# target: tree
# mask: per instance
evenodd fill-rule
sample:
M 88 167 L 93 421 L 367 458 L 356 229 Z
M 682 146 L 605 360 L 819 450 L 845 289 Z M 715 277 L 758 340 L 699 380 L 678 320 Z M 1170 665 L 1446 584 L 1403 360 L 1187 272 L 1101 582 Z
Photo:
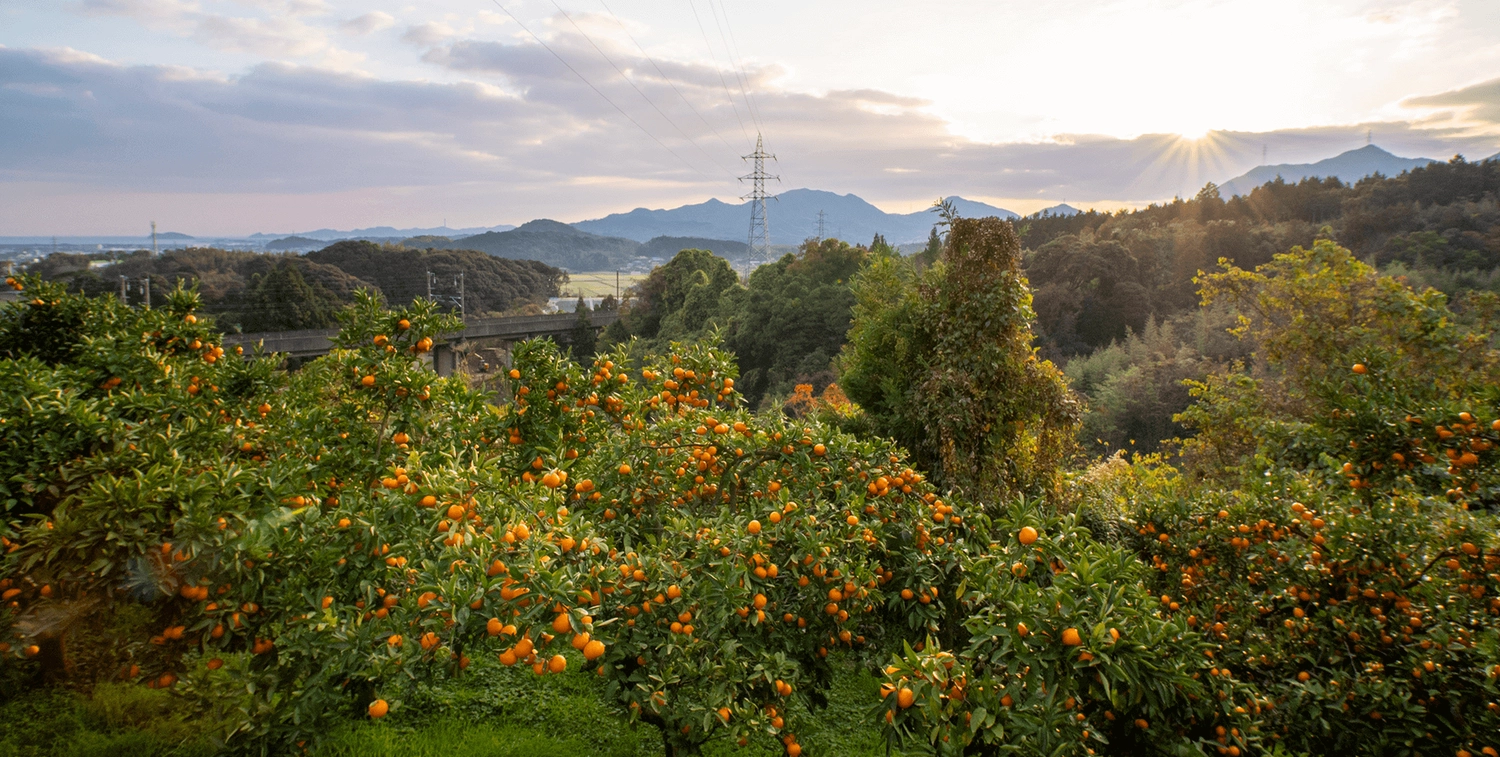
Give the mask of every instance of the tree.
M 583 362 L 591 358 L 596 350 L 596 334 L 592 319 L 592 312 L 584 298 L 580 296 L 575 305 L 576 316 L 574 325 L 569 333 L 569 350 L 576 361 Z
M 245 331 L 256 332 L 328 328 L 336 323 L 335 315 L 342 305 L 337 297 L 319 285 L 303 278 L 298 266 L 289 261 L 282 261 L 279 265 L 260 275 L 254 277 L 244 296 L 242 326 Z
M 920 273 L 896 260 L 878 260 L 855 280 L 855 321 L 842 357 L 840 383 L 849 397 L 866 409 L 879 432 L 897 439 L 939 482 L 986 502 L 1002 502 L 1021 492 L 1048 493 L 1069 450 L 1081 409 L 1053 364 L 1038 359 L 1032 346 L 1030 296 L 1020 268 L 1020 243 L 1010 223 L 991 218 L 952 220 L 942 262 Z

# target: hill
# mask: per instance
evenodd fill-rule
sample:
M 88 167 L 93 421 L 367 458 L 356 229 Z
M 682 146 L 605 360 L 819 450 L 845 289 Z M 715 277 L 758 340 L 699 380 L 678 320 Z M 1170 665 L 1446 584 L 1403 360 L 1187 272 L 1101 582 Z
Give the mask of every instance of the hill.
M 292 234 L 258 233 L 250 235 L 249 239 L 258 240 L 292 236 L 310 238 L 324 242 L 337 241 L 347 239 L 396 239 L 427 235 L 435 235 L 451 237 L 469 236 L 490 231 L 505 231 L 516 227 L 508 224 L 486 227 L 475 227 L 456 229 L 446 227 L 424 228 L 408 228 L 400 229 L 388 226 L 371 227 L 344 231 L 326 228 Z
M 824 212 L 824 236 L 863 242 L 880 233 L 894 244 L 925 241 L 936 218 L 925 210 L 907 214 L 887 213 L 857 196 L 809 189 L 794 189 L 780 194 L 768 207 L 772 244 L 794 244 L 817 235 L 819 212 Z M 669 209 L 650 210 L 642 208 L 572 224 L 575 228 L 596 234 L 616 236 L 643 242 L 658 236 L 682 236 L 721 239 L 742 239 L 748 237 L 749 210 L 746 203 L 730 204 L 711 198 L 706 202 Z M 1018 215 L 1010 211 L 959 197 L 949 197 L 961 215 L 968 217 L 996 216 L 1013 220 Z
M 476 250 L 498 257 L 520 260 L 534 260 L 572 271 L 601 271 L 627 268 L 636 260 L 639 244 L 631 239 L 593 234 L 550 219 L 537 219 L 510 231 L 492 232 L 461 238 L 442 244 L 440 248 Z
M 640 246 L 637 254 L 641 257 L 670 259 L 683 249 L 699 249 L 708 250 L 721 257 L 734 261 L 745 259 L 749 255 L 750 248 L 748 244 L 742 242 L 696 237 L 674 237 L 660 236 L 652 239 Z
M 1292 184 L 1311 177 L 1326 178 L 1333 177 L 1349 184 L 1376 173 L 1389 177 L 1397 176 L 1406 171 L 1436 162 L 1427 158 L 1402 158 L 1373 145 L 1367 146 L 1310 164 L 1286 164 L 1259 166 L 1222 184 L 1219 189 L 1222 196 L 1248 195 L 1252 190 L 1279 177 Z
M 326 244 L 324 241 L 302 236 L 291 236 L 272 241 L 264 245 L 264 249 L 268 251 L 300 251 L 320 248 Z
M 198 288 L 206 309 L 223 329 L 252 332 L 333 326 L 336 310 L 353 301 L 355 290 L 377 289 L 390 305 L 402 305 L 427 294 L 426 272 L 433 272 L 440 282 L 433 293 L 441 298 L 458 293 L 452 282 L 460 272 L 464 274 L 466 309 L 469 314 L 502 312 L 531 304 L 541 304 L 558 293 L 562 277 L 560 270 L 535 261 L 507 260 L 471 250 L 417 250 L 352 240 L 339 242 L 307 255 L 199 248 L 173 249 L 155 257 L 144 251 L 125 256 L 118 264 L 90 269 L 88 256 L 56 253 L 28 268 L 48 279 L 66 281 L 69 288 L 93 295 L 117 293 L 121 276 L 131 280 L 131 303 L 140 301 L 140 279 L 149 278 L 155 303 L 179 282 Z

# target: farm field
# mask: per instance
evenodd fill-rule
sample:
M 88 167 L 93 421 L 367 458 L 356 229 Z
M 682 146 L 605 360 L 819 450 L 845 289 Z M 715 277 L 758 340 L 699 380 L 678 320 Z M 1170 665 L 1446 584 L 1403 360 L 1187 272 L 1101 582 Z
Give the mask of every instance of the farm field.
M 606 272 L 580 272 L 568 274 L 568 282 L 562 286 L 559 297 L 601 297 L 617 294 L 617 274 L 611 271 Z M 646 278 L 648 274 L 632 273 L 618 273 L 618 293 L 623 294 L 630 288 Z

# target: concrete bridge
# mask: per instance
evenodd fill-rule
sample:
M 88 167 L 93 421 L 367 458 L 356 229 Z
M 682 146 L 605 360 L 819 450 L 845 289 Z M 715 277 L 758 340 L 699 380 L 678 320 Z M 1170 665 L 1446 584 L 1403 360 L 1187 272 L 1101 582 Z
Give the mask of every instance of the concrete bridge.
M 560 343 L 568 343 L 578 317 L 571 313 L 534 316 L 520 316 L 469 320 L 461 332 L 445 335 L 429 354 L 434 369 L 440 376 L 447 376 L 462 368 L 470 372 L 488 372 L 509 364 L 509 351 L 512 344 L 532 338 L 549 337 Z M 340 329 L 325 329 L 224 335 L 224 347 L 244 346 L 247 350 L 260 345 L 267 353 L 278 353 L 297 358 L 310 358 L 328 353 L 333 347 L 332 339 Z M 618 319 L 618 313 L 611 311 L 591 312 L 591 324 L 596 333 Z

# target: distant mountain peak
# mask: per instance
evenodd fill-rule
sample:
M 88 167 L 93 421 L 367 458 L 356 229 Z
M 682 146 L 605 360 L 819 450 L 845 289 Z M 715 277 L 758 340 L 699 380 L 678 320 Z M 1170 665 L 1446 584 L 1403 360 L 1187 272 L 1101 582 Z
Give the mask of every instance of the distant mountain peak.
M 1220 196 L 1248 195 L 1254 188 L 1279 177 L 1290 184 L 1310 177 L 1335 178 L 1350 184 L 1377 173 L 1387 176 L 1395 176 L 1409 170 L 1436 162 L 1428 158 L 1405 158 L 1395 155 L 1376 145 L 1370 144 L 1309 164 L 1283 164 L 1259 166 L 1220 185 Z
M 1056 205 L 1045 208 L 1033 215 L 1040 216 L 1052 216 L 1056 217 L 1065 216 L 1071 216 L 1083 213 L 1079 209 L 1065 203 Z
M 577 234 L 584 233 L 573 226 L 550 219 L 536 219 L 523 224 L 511 231 L 524 232 L 540 232 Z

